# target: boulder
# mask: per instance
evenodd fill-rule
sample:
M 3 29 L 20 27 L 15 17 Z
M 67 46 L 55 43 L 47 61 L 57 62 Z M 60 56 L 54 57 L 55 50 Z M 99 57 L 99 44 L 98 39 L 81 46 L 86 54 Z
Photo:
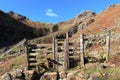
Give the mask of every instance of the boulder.
M 57 80 L 57 73 L 55 72 L 51 72 L 53 73 L 46 73 L 39 79 L 42 80 Z
M 81 79 L 88 79 L 89 78 L 89 74 L 88 74 L 84 71 L 80 70 L 82 71 L 76 73 L 77 78 L 79 77 Z M 76 79 L 76 80 L 77 80 L 78 79 Z
M 76 80 L 75 77 L 74 73 L 68 73 L 67 75 L 67 79 L 70 80 Z
M 99 73 L 98 72 L 91 74 L 88 80 L 98 80 L 100 79 L 98 78 L 103 76 Z
M 0 79 L 1 80 L 12 80 L 12 75 L 9 73 L 5 73 Z
M 66 76 L 68 75 L 64 72 L 60 72 L 59 74 L 61 79 L 68 77 Z
M 0 80 L 13 80 L 20 79 L 25 80 L 25 75 L 21 69 L 14 69 L 8 73 L 6 73 L 2 76 Z

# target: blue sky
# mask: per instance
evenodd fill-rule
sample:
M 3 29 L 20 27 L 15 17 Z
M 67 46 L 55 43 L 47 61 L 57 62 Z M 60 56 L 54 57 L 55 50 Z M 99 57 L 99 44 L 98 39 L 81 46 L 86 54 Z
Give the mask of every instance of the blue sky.
M 101 11 L 111 4 L 116 4 L 120 3 L 120 0 L 1 0 L 0 3 L 0 9 L 5 12 L 12 11 L 16 12 L 17 13 L 21 14 L 29 18 L 30 20 L 35 21 L 43 22 L 54 23 L 62 21 L 68 20 L 75 16 L 77 14 L 81 12 L 82 11 L 86 10 L 90 10 L 97 13 L 101 12 Z

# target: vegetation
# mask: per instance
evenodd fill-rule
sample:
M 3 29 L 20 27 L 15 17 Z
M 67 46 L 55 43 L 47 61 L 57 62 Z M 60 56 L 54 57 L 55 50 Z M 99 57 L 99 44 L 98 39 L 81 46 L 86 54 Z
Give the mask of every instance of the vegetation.
M 43 27 L 44 28 L 34 29 L 33 32 L 34 36 L 39 37 L 47 35 L 49 32 L 49 30 L 47 28 Z
M 69 29 L 69 33 L 70 35 L 75 34 L 78 30 L 78 26 L 74 26 L 76 27 L 73 27 Z
M 15 68 L 24 69 L 25 68 L 24 65 L 26 61 L 25 60 L 25 55 L 8 55 L 10 56 L 5 56 L 5 57 L 0 59 L 1 60 L 5 61 L 2 65 L 1 63 L 0 70 L 0 76 L 4 74 L 5 72 L 9 72 L 11 70 Z
M 53 25 L 52 30 L 52 32 L 54 32 L 58 31 L 58 25 Z

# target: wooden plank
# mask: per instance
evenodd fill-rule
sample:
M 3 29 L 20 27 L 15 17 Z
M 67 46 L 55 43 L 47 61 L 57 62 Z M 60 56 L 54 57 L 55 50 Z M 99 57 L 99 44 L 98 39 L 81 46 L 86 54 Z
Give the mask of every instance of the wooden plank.
M 43 47 L 41 46 L 47 47 L 51 46 L 52 48 L 52 44 L 39 44 L 35 45 L 38 47 Z
M 64 41 L 58 41 L 58 44 L 64 44 Z
M 36 56 L 36 53 L 29 53 L 29 56 Z
M 110 61 L 109 60 L 110 48 L 110 31 L 107 32 L 106 43 L 107 52 L 106 57 L 106 62 Z
M 84 38 L 83 34 L 80 34 L 80 58 L 81 62 L 80 60 L 80 66 L 83 67 L 84 67 Z
M 65 60 L 64 65 L 65 71 L 69 69 L 69 36 L 67 31 L 66 33 L 65 46 L 65 50 L 64 48 L 65 52 L 64 56 L 65 54 Z

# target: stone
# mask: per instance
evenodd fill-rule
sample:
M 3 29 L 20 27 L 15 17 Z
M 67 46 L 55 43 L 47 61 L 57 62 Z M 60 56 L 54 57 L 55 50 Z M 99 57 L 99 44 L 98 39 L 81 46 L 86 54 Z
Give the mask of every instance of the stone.
M 24 75 L 23 70 L 19 69 L 14 69 L 12 70 L 8 73 L 6 73 L 2 76 L 0 80 L 13 80 L 20 79 L 25 80 L 25 73 Z
M 88 74 L 84 71 L 81 70 L 81 71 L 76 74 L 79 78 L 84 79 L 88 79 L 89 78 L 89 74 Z M 77 79 L 76 78 L 76 80 L 77 80 Z
M 101 78 L 102 76 L 100 73 L 96 72 L 96 73 L 91 74 L 88 80 L 98 80 L 100 76 Z
M 42 76 L 40 80 L 58 80 L 57 77 L 57 73 L 55 72 L 51 72 L 53 73 L 46 73 Z
M 66 78 L 62 79 L 65 80 L 69 80 Z
M 75 80 L 84 80 L 78 76 L 75 76 Z
M 68 75 L 64 72 L 60 72 L 59 74 L 61 79 L 68 77 L 66 76 Z
M 97 62 L 95 63 L 91 63 L 85 64 L 85 66 L 87 69 L 91 68 L 95 68 L 101 63 Z
M 12 80 L 12 75 L 9 73 L 5 73 L 0 79 L 1 80 Z
M 75 80 L 75 76 L 74 73 L 68 73 L 67 75 L 67 79 L 70 80 Z

